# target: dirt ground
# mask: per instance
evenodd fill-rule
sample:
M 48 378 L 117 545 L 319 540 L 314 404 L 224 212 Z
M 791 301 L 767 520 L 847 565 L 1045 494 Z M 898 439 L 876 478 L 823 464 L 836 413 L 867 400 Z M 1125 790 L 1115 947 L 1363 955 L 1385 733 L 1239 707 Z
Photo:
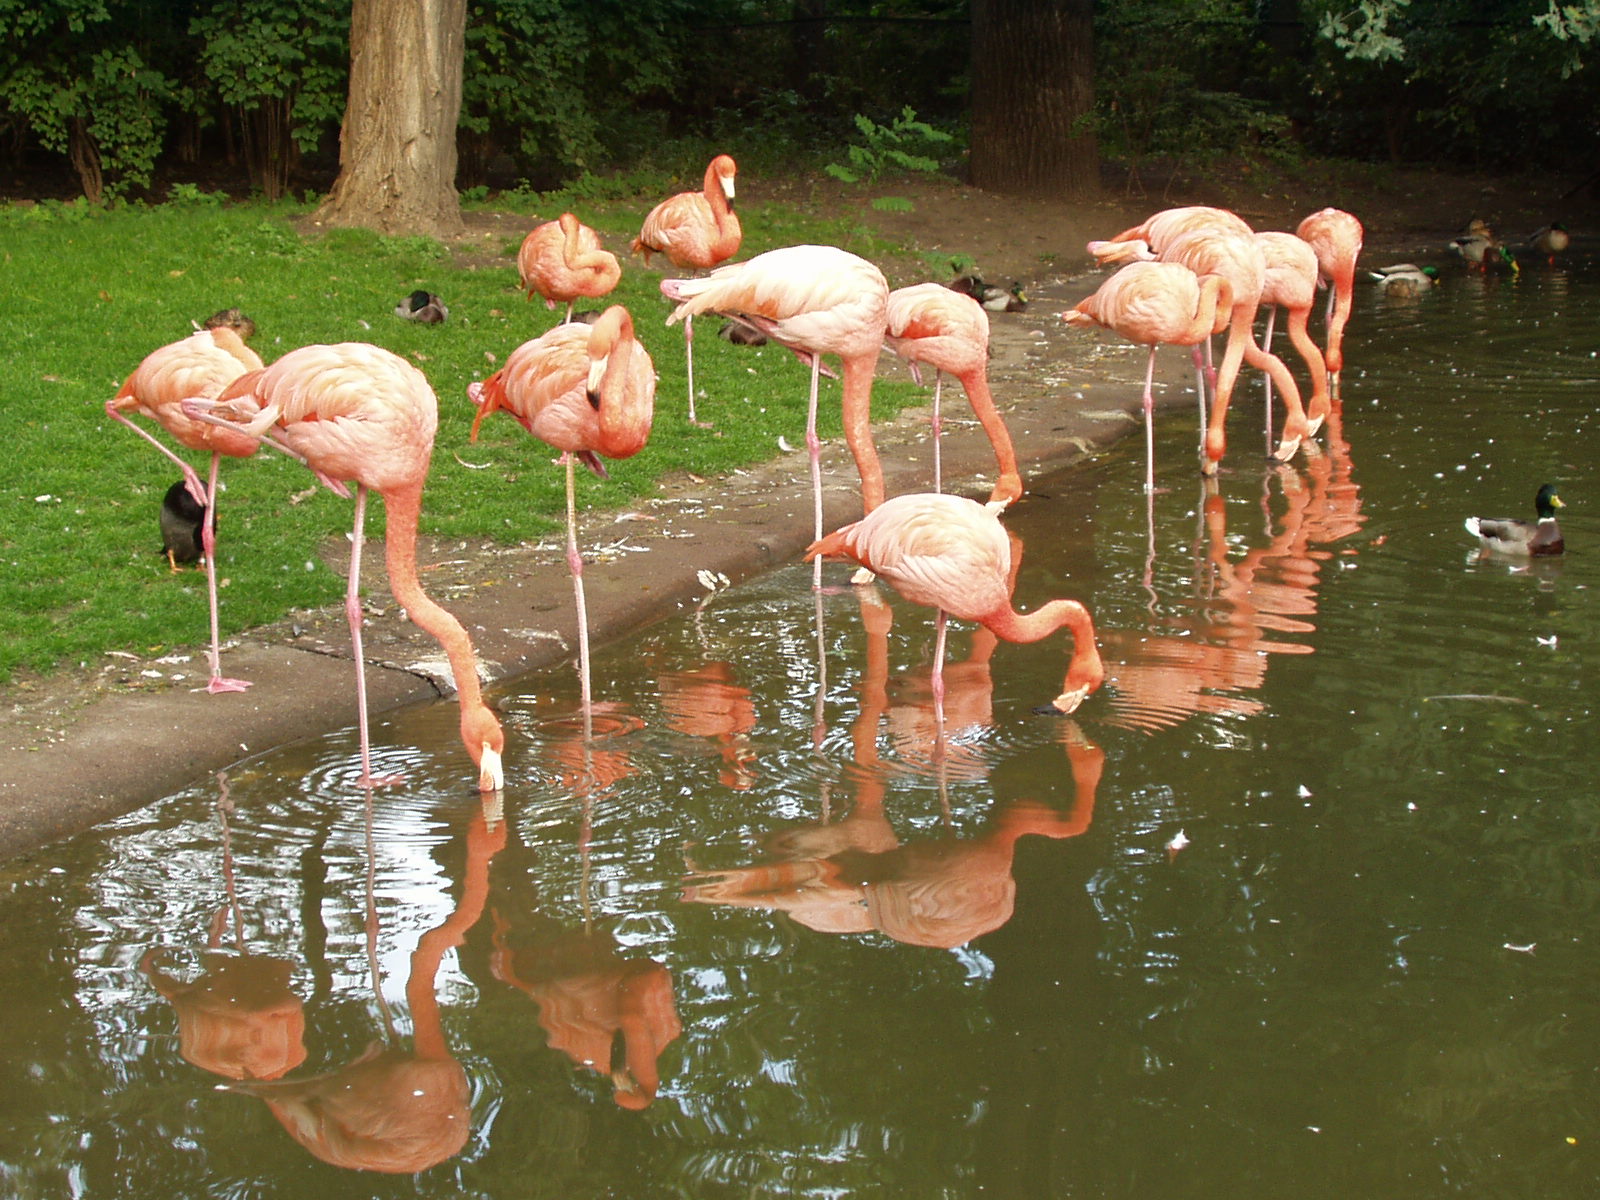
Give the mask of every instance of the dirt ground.
M 892 286 L 946 277 L 954 260 L 997 284 L 1022 283 L 1031 300 L 1027 311 L 993 316 L 991 378 L 1028 479 L 1061 467 L 1138 428 L 1138 377 L 1144 361 L 1130 351 L 1087 352 L 1092 334 L 1065 340 L 1054 313 L 1098 286 L 1083 246 L 1177 203 L 1230 206 L 1258 229 L 1293 228 L 1303 216 L 1330 203 L 1358 214 L 1367 229 L 1365 263 L 1414 259 L 1448 264 L 1447 243 L 1474 217 L 1484 217 L 1510 241 L 1558 219 L 1580 236 L 1595 224 L 1595 199 L 1565 195 L 1573 180 L 1491 180 L 1418 171 L 1350 169 L 1268 178 L 1237 171 L 1183 184 L 1107 177 L 1100 200 L 1085 203 L 1001 196 L 933 178 L 897 181 L 866 190 L 825 181 L 768 186 L 764 193 L 848 212 L 918 251 L 884 267 Z M 255 681 L 248 693 L 212 697 L 194 688 L 205 676 L 203 647 L 192 647 L 186 663 L 116 656 L 108 665 L 18 683 L 0 691 L 0 859 L 19 855 L 176 790 L 237 759 L 353 721 L 348 636 L 341 607 L 248 633 L 225 651 L 229 672 Z M 699 600 L 701 570 L 720 572 L 735 582 L 794 559 L 810 538 L 809 485 L 795 460 L 723 480 L 668 479 L 645 512 L 588 514 L 583 532 L 593 638 L 596 646 Z M 532 546 L 426 544 L 420 549 L 428 587 L 471 629 L 487 673 L 497 681 L 561 660 L 573 644 L 570 581 L 559 544 Z M 436 646 L 400 617 L 377 572 L 369 580 L 368 681 L 375 710 L 449 693 L 449 675 Z M 876 430 L 891 493 L 924 486 L 925 410 Z M 953 489 L 986 497 L 994 462 L 982 435 L 958 422 L 944 450 Z M 837 444 L 828 448 L 827 524 L 831 527 L 860 515 L 853 465 Z M 526 220 L 479 213 L 459 246 L 463 254 L 504 221 Z M 884 196 L 910 201 L 909 209 L 874 207 L 869 201 Z M 762 182 L 741 179 L 742 195 L 763 196 Z M 327 560 L 342 570 L 342 554 L 330 547 Z M 1064 371 L 1074 374 L 1069 393 L 1059 382 Z

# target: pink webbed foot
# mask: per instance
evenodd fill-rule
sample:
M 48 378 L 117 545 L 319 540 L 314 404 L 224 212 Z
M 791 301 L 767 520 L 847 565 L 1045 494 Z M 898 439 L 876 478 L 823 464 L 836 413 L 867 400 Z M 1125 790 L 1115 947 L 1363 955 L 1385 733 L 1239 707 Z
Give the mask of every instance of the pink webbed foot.
M 250 681 L 219 676 L 213 676 L 209 681 L 206 689 L 209 694 L 232 693 L 238 693 L 246 691 L 252 685 Z

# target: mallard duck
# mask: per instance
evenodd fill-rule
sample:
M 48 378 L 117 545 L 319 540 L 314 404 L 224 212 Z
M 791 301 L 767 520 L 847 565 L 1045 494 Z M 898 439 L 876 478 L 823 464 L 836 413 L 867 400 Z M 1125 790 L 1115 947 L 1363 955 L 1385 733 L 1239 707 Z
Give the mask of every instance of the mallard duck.
M 173 573 L 178 573 L 179 564 L 199 563 L 204 554 L 202 530 L 207 508 L 190 496 L 185 480 L 179 480 L 168 489 L 162 502 L 159 518 L 164 553 Z
M 1388 294 L 1403 296 L 1415 295 L 1435 285 L 1439 271 L 1432 265 L 1421 266 L 1411 263 L 1400 263 L 1379 268 L 1368 273 Z
M 409 294 L 393 311 L 396 315 L 406 319 L 429 324 L 443 323 L 448 318 L 448 309 L 441 298 L 424 290 L 418 289 Z
M 1514 272 L 1519 271 L 1519 266 L 1510 251 L 1491 236 L 1483 233 L 1470 232 L 1452 240 L 1449 244 L 1450 249 L 1462 257 L 1469 265 L 1485 270 L 1491 265 L 1502 262 Z
M 1466 529 L 1481 540 L 1483 549 L 1509 555 L 1530 556 L 1556 555 L 1564 552 L 1564 542 L 1554 511 L 1564 506 L 1552 484 L 1546 483 L 1538 491 L 1535 502 L 1538 521 L 1468 517 L 1465 522 Z
M 1026 308 L 1027 300 L 1020 283 L 1014 281 L 1009 290 L 985 281 L 975 274 L 967 273 L 958 276 L 945 285 L 950 289 L 972 297 L 989 311 L 1021 311 Z
M 1556 255 L 1566 250 L 1570 244 L 1570 236 L 1561 224 L 1553 222 L 1534 233 L 1527 240 L 1526 245 L 1535 252 L 1544 256 L 1553 264 Z

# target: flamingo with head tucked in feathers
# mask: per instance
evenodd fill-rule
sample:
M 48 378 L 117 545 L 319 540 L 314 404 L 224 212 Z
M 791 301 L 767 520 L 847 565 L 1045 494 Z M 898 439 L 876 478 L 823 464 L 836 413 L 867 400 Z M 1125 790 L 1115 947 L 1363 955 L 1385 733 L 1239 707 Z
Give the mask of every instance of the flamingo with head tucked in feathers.
M 475 441 L 483 418 L 498 409 L 505 409 L 532 434 L 561 452 L 566 468 L 567 556 L 573 579 L 576 603 L 582 712 L 587 719 L 591 711 L 589 649 L 582 559 L 577 546 L 575 511 L 575 462 L 580 460 L 603 479 L 607 474 L 599 456 L 621 460 L 638 452 L 647 442 L 652 424 L 655 377 L 651 358 L 634 336 L 633 320 L 624 306 L 610 306 L 593 325 L 561 325 L 513 350 L 501 370 L 467 390 L 478 410 L 470 435 Z
M 243 691 L 250 686 L 247 681 L 223 677 L 221 670 L 215 555 L 215 508 L 221 456 L 250 457 L 259 445 L 258 438 L 192 418 L 181 407 L 184 400 L 213 400 L 240 374 L 263 367 L 260 357 L 246 345 L 235 325 L 222 324 L 199 331 L 148 354 L 106 406 L 108 415 L 128 426 L 180 466 L 189 495 L 202 507 L 201 542 L 206 567 L 210 621 L 210 676 L 206 690 L 211 693 Z M 183 447 L 211 452 L 209 483 L 203 486 L 194 470 L 152 435 L 132 422 L 125 412 L 154 419 Z
M 383 498 L 386 512 L 385 559 L 393 595 L 412 621 L 439 641 L 449 660 L 459 698 L 461 738 L 477 770 L 480 791 L 495 791 L 503 786 L 502 760 L 504 737 L 499 723 L 482 698 L 477 659 L 469 635 L 457 619 L 425 594 L 417 578 L 416 543 L 422 496 L 437 428 L 437 399 L 422 372 L 389 351 L 366 343 L 303 346 L 284 355 L 270 367 L 241 375 L 211 403 L 186 402 L 185 411 L 269 441 L 304 462 L 326 487 L 348 498 L 347 482 L 356 484 L 351 559 L 345 603 L 355 658 L 363 786 L 373 786 L 362 643 L 360 572 L 367 494 L 376 490 Z
M 611 292 L 620 280 L 621 268 L 616 256 L 603 249 L 597 232 L 580 222 L 574 214 L 566 211 L 557 220 L 538 225 L 525 238 L 518 253 L 518 269 L 522 287 L 531 299 L 537 293 L 552 310 L 559 303 L 567 304 L 563 323 L 570 323 L 577 298 L 598 298 Z

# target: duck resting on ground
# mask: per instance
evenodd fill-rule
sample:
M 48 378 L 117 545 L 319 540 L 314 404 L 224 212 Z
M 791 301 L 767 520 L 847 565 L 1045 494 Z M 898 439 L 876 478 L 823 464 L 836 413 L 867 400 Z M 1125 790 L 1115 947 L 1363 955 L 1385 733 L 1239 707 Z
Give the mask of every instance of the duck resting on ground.
M 945 285 L 952 290 L 970 296 L 988 311 L 1023 311 L 1028 302 L 1020 283 L 1014 281 L 1009 290 L 986 282 L 974 273 L 965 273 L 958 276 Z
M 1554 511 L 1564 506 L 1553 484 L 1546 483 L 1538 491 L 1535 504 L 1538 519 L 1534 521 L 1506 518 L 1499 519 L 1468 517 L 1465 522 L 1466 529 L 1481 541 L 1483 550 L 1504 554 L 1522 556 L 1558 555 L 1564 552 L 1564 541 Z
M 394 313 L 402 318 L 428 324 L 444 323 L 448 315 L 448 309 L 441 298 L 424 290 L 419 289 L 412 292 L 395 307 Z

